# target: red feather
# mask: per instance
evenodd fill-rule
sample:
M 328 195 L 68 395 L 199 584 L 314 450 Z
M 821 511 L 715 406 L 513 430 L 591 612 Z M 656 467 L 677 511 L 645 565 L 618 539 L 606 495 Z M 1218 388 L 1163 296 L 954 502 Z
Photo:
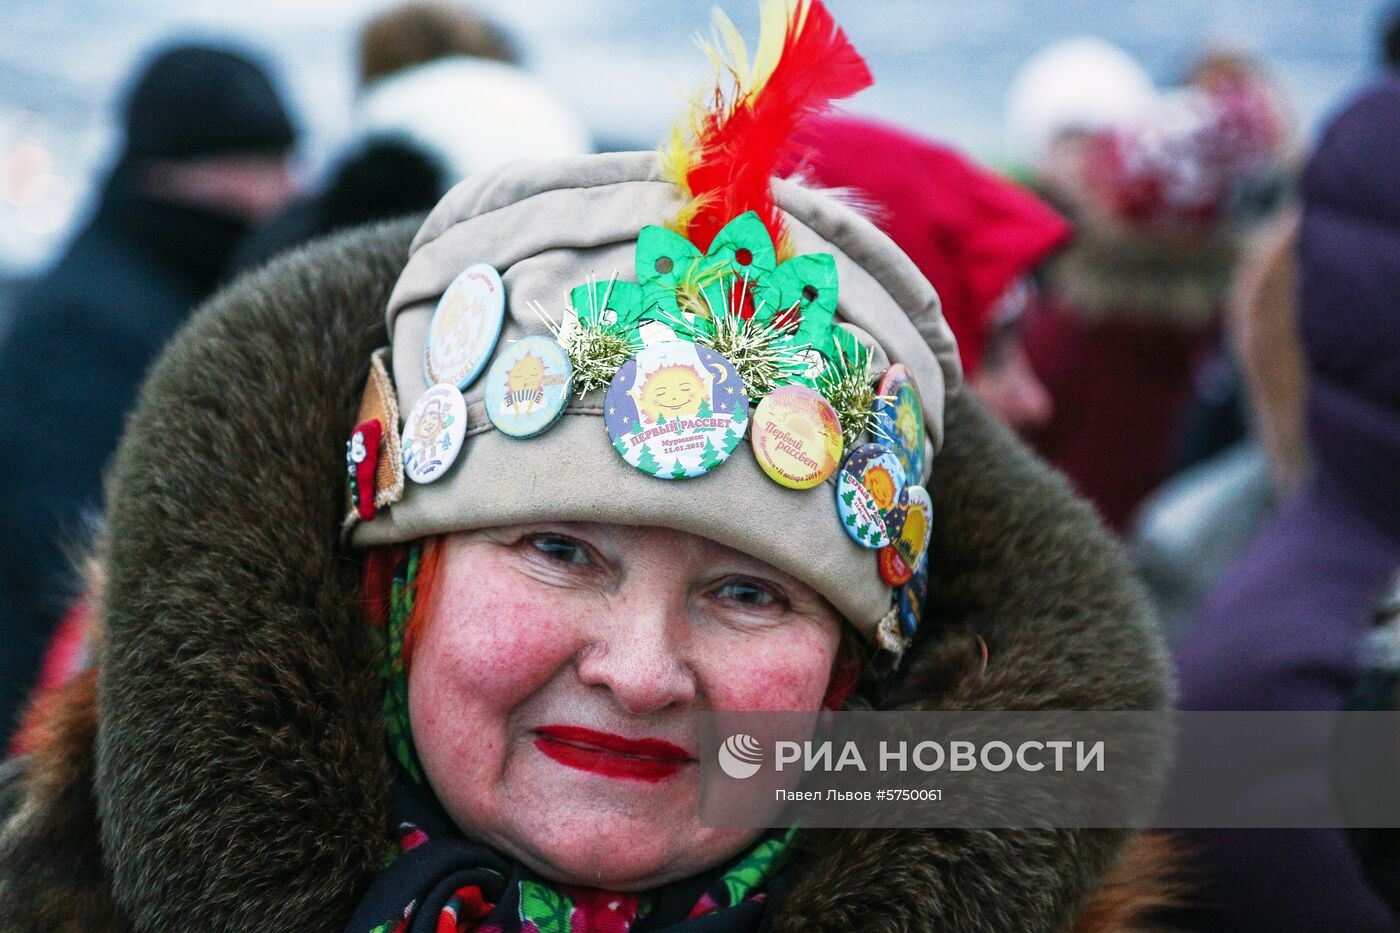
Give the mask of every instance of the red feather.
M 716 233 L 732 218 L 748 210 L 757 211 L 777 245 L 784 237 L 783 219 L 772 198 L 769 181 L 777 166 L 793 154 L 793 136 L 804 118 L 829 109 L 832 101 L 844 99 L 873 84 L 867 65 L 820 0 L 810 0 L 805 17 L 800 16 L 801 0 L 796 14 L 790 17 L 781 54 L 767 82 L 754 92 L 741 96 L 727 114 L 720 106 L 703 117 L 698 142 L 699 158 L 687 175 L 687 184 L 700 205 L 686 232 L 689 239 L 702 250 L 708 249 Z

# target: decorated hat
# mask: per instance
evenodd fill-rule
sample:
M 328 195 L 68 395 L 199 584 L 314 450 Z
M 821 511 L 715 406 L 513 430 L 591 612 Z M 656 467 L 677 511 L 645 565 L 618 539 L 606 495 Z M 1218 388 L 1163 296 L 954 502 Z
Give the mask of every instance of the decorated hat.
M 942 440 L 944 401 L 961 383 L 958 355 L 932 287 L 905 255 L 869 222 L 821 192 L 773 176 L 803 119 L 870 84 L 868 69 L 818 0 L 769 0 L 752 63 L 735 28 L 718 12 L 713 41 L 704 44 L 722 76 L 660 150 L 516 163 L 471 178 L 448 193 L 421 227 L 387 307 L 388 348 L 374 355 L 359 419 L 347 443 L 348 501 L 346 531 L 357 548 L 405 542 L 436 534 L 524 522 L 582 520 L 668 527 L 709 538 L 777 566 L 825 596 L 859 632 L 898 654 L 917 629 L 929 539 L 937 527 L 924 485 Z

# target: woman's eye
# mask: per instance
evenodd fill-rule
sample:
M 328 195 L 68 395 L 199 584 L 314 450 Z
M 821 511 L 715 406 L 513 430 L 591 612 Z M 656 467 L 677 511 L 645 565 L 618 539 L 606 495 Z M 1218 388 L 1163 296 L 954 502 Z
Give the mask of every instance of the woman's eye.
M 579 565 L 586 565 L 591 563 L 591 558 L 587 547 L 579 542 L 569 538 L 557 536 L 539 536 L 531 539 L 531 543 L 538 551 L 551 559 L 564 563 Z
M 752 607 L 764 607 L 774 605 L 780 601 L 778 596 L 768 588 L 755 583 L 743 581 L 733 581 L 721 585 L 715 592 L 716 597 Z

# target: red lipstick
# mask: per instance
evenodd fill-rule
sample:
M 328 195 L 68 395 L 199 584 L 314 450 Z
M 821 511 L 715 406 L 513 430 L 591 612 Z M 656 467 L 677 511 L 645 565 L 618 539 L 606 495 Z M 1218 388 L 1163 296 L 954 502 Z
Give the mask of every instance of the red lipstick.
M 656 782 L 672 776 L 693 758 L 684 748 L 660 739 L 632 739 L 575 726 L 551 725 L 536 729 L 535 746 L 552 759 L 564 765 L 604 776 Z

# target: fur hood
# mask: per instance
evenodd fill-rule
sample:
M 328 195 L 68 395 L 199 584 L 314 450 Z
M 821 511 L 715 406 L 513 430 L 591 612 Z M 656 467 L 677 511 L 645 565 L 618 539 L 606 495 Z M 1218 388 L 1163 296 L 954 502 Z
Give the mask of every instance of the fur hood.
M 1156 239 L 1124 227 L 1087 223 L 1080 226 L 1072 243 L 1048 262 L 1046 276 L 1053 302 L 1068 312 L 1092 324 L 1122 321 L 1176 328 L 1190 332 L 1204 332 L 1217 321 L 1230 288 L 1239 253 L 1237 233 L 1219 230 L 1200 238 Z
M 355 416 L 371 350 L 384 342 L 383 310 L 417 224 L 405 221 L 320 241 L 234 284 L 199 311 L 151 373 L 109 476 L 108 540 L 102 552 L 97 667 L 37 709 L 34 753 L 0 773 L 0 929 L 8 931 L 184 930 L 195 902 L 205 930 L 338 931 L 380 861 L 389 832 L 388 773 L 374 660 L 358 604 L 360 560 L 340 545 L 344 438 Z M 883 706 L 926 709 L 1156 709 L 1171 701 L 1163 650 L 1144 599 L 1093 511 L 965 395 L 948 402 L 946 441 L 928 485 L 940 523 L 931 548 L 928 618 Z M 1151 898 L 1161 859 L 1119 831 L 824 830 L 804 832 L 797 881 L 778 922 L 781 930 L 1099 931 L 1132 929 Z

